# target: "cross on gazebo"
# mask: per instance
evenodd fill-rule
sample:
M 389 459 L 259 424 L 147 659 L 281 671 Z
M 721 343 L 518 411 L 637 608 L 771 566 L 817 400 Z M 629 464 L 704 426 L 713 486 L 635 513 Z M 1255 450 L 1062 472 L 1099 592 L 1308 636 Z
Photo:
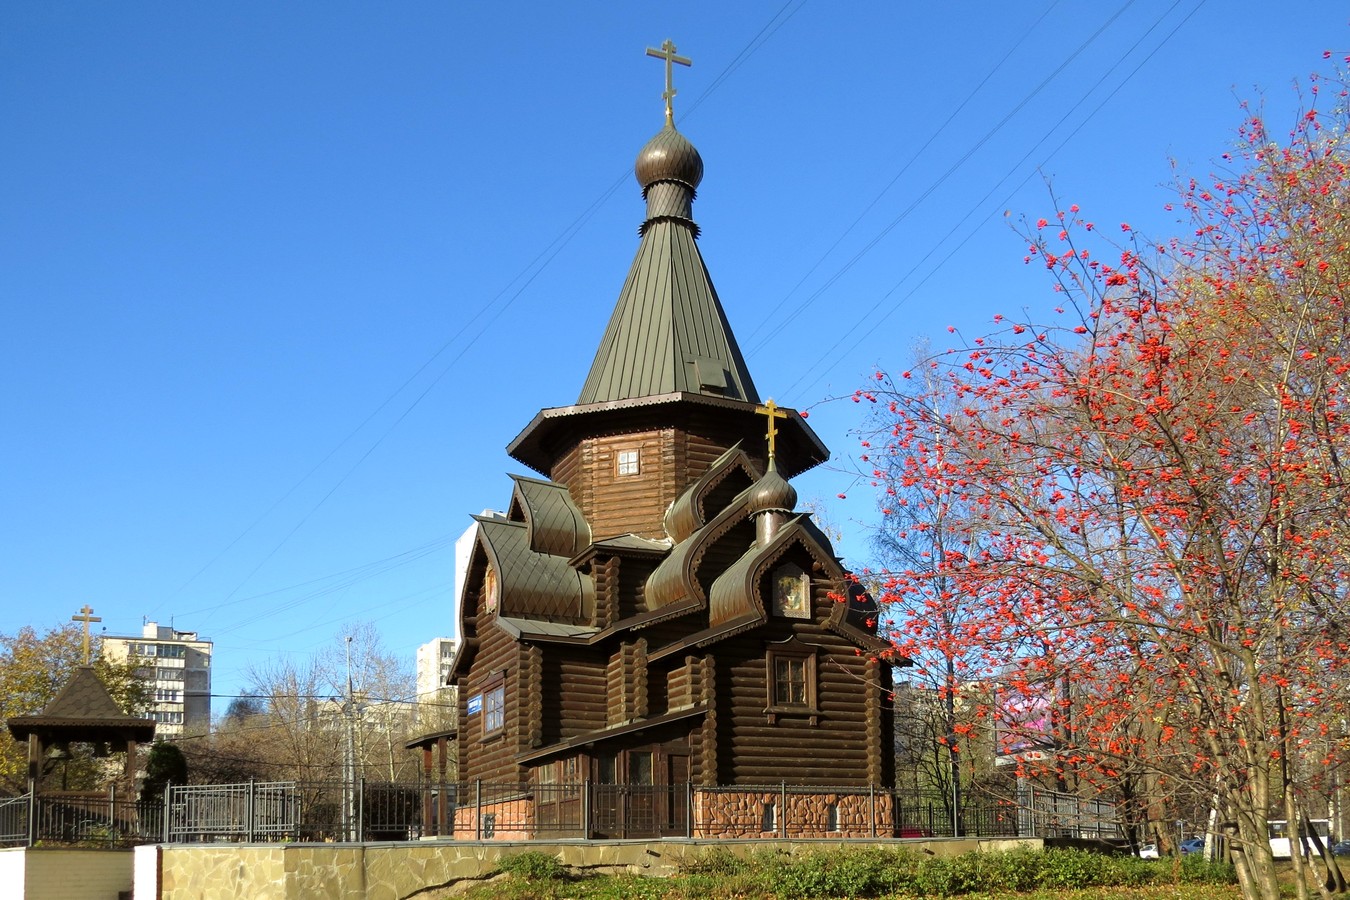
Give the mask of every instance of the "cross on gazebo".
M 768 425 L 766 436 L 768 447 L 768 456 L 769 460 L 775 459 L 776 449 L 776 444 L 775 440 L 778 430 L 774 419 L 787 419 L 788 413 L 778 406 L 771 397 L 764 405 L 756 408 L 755 413 L 766 416 Z
M 90 664 L 90 623 L 101 622 L 101 617 L 92 616 L 93 609 L 86 603 L 80 611 L 80 615 L 72 616 L 72 621 L 83 623 L 83 661 L 86 666 Z
M 692 61 L 688 58 L 676 55 L 676 46 L 668 39 L 663 42 L 660 49 L 646 48 L 646 55 L 665 60 L 666 86 L 663 96 L 666 103 L 666 117 L 668 121 L 673 123 L 673 110 L 672 101 L 677 92 L 673 85 L 673 73 L 672 64 L 676 63 L 686 66 L 692 66 Z

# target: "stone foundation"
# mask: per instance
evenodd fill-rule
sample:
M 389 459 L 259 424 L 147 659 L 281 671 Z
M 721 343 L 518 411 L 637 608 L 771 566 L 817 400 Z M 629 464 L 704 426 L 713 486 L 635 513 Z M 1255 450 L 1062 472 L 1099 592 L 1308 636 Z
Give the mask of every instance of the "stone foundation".
M 892 836 L 893 799 L 889 794 L 817 793 L 808 794 L 777 791 L 699 791 L 694 795 L 695 838 L 864 838 Z
M 715 848 L 741 855 L 767 850 L 793 854 L 845 846 L 906 846 L 945 856 L 980 850 L 1008 850 L 1018 846 L 1042 847 L 1041 840 L 953 840 L 896 842 L 828 840 L 792 841 L 726 839 L 699 841 L 665 839 L 657 841 L 488 842 L 429 841 L 376 844 L 167 845 L 136 848 L 136 854 L 155 854 L 157 864 L 136 865 L 135 900 L 400 900 L 428 890 L 491 878 L 500 857 L 530 851 L 556 856 L 566 867 L 581 871 L 622 872 L 659 876 L 674 874 L 681 865 Z
M 482 804 L 481 811 L 475 806 L 463 806 L 456 809 L 453 835 L 455 840 L 515 841 L 533 838 L 535 828 L 535 805 L 532 798 L 524 797 L 511 800 Z

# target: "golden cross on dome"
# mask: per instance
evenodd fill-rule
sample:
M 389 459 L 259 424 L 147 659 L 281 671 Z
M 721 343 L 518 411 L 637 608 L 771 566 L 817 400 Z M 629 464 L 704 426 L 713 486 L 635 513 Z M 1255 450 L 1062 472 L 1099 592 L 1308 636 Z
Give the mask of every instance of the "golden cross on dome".
M 673 84 L 673 73 L 672 64 L 676 63 L 686 66 L 692 66 L 690 58 L 676 56 L 676 46 L 668 39 L 663 42 L 660 49 L 646 48 L 646 55 L 665 60 L 666 86 L 663 96 L 666 103 L 666 117 L 668 121 L 673 123 L 673 110 L 672 101 L 677 92 Z
M 96 622 L 102 622 L 101 617 L 97 617 L 90 615 L 93 611 L 91 607 L 87 604 L 80 611 L 81 615 L 72 616 L 72 621 L 83 623 L 83 653 L 84 665 L 90 665 L 90 624 Z
M 768 447 L 768 458 L 772 461 L 775 457 L 775 440 L 778 430 L 774 419 L 787 419 L 788 415 L 786 411 L 777 406 L 771 397 L 764 405 L 756 408 L 755 412 L 767 417 L 768 427 L 766 436 Z

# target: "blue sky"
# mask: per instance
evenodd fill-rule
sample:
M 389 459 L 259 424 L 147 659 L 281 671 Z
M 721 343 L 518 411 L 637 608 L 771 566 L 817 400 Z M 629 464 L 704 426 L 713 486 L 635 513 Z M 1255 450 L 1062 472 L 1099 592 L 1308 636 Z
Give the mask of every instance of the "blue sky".
M 991 328 L 992 315 L 1052 305 L 1048 281 L 1026 265 L 1008 219 L 1052 212 L 1051 190 L 1092 217 L 1167 236 L 1178 229 L 1167 202 L 1170 159 L 1199 175 L 1232 141 L 1240 98 L 1261 99 L 1277 124 L 1294 108 L 1293 83 L 1350 49 L 1350 16 L 1341 2 L 1131 2 L 683 3 L 9 3 L 0 8 L 0 309 L 0 632 L 61 624 L 88 602 L 110 633 L 135 633 L 146 616 L 216 640 L 216 694 L 237 693 L 249 665 L 282 653 L 311 655 L 352 622 L 372 621 L 399 654 L 451 629 L 452 542 L 476 511 L 505 504 L 516 465 L 502 449 L 539 409 L 574 402 L 636 246 L 643 205 L 630 171 L 637 151 L 662 125 L 663 66 L 643 51 L 669 37 L 695 65 L 676 71 L 676 123 L 702 152 L 706 173 L 695 208 L 703 253 L 761 393 L 801 409 L 840 459 L 851 454 L 863 410 L 844 399 L 878 364 L 904 368 L 918 339 L 946 346 L 948 324 L 971 336 Z M 796 481 L 803 498 L 821 498 L 845 534 L 838 549 L 855 568 L 866 564 L 873 501 L 837 471 L 819 470 Z

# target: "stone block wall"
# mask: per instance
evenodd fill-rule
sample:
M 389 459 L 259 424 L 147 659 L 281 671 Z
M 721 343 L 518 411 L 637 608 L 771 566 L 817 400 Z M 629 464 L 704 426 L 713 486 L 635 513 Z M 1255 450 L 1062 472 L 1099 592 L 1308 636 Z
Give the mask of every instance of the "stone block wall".
M 763 840 L 665 840 L 654 841 L 490 842 L 431 841 L 358 844 L 166 845 L 160 848 L 160 885 L 136 879 L 136 900 L 399 900 L 425 892 L 492 877 L 500 857 L 528 851 L 552 854 L 566 867 L 582 871 L 623 871 L 652 876 L 672 875 L 681 865 L 715 848 L 743 856 L 767 849 L 792 854 L 850 845 L 844 840 L 767 841 Z M 1017 846 L 1042 847 L 1041 840 L 979 840 L 970 839 L 903 843 L 943 856 L 978 850 L 1007 850 Z
M 456 809 L 453 835 L 456 840 L 473 840 L 477 837 L 482 840 L 513 841 L 533 838 L 535 827 L 535 805 L 532 797 L 523 797 L 515 799 L 481 804 L 482 821 L 476 823 L 475 819 L 480 813 L 480 808 L 472 804 L 461 806 Z M 491 834 L 487 833 L 489 820 L 491 816 Z
M 863 838 L 891 836 L 893 798 L 887 794 L 822 793 L 800 794 L 788 790 L 785 804 L 781 791 L 696 791 L 694 801 L 696 838 L 761 838 L 785 834 L 789 838 Z

